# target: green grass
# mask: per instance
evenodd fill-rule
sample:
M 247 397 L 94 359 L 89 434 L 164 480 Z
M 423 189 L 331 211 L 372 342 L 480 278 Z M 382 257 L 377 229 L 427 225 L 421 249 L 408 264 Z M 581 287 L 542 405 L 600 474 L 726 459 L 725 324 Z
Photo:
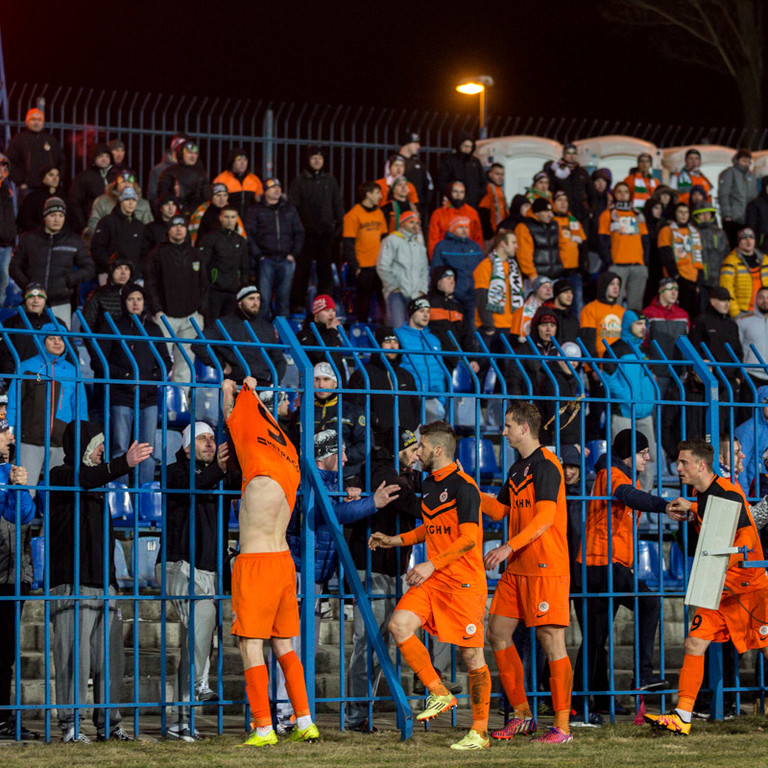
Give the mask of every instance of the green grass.
M 365 735 L 326 731 L 321 742 L 314 744 L 291 744 L 284 742 L 271 749 L 239 749 L 242 738 L 230 736 L 215 737 L 193 744 L 147 741 L 83 745 L 7 744 L 0 748 L 0 759 L 29 768 L 72 768 L 78 766 L 101 768 L 151 768 L 162 766 L 177 768 L 222 768 L 260 765 L 291 768 L 303 766 L 343 766 L 347 768 L 389 766 L 396 768 L 446 768 L 450 766 L 503 766 L 507 768 L 576 768 L 685 768 L 689 766 L 712 768 L 761 768 L 768 765 L 768 722 L 764 717 L 751 716 L 720 724 L 695 724 L 692 736 L 682 737 L 653 731 L 650 727 L 625 724 L 594 729 L 574 729 L 574 744 L 558 746 L 530 744 L 527 738 L 518 738 L 510 743 L 493 743 L 489 749 L 474 753 L 457 753 L 447 748 L 465 732 L 434 728 L 430 733 L 419 732 L 408 742 L 401 742 L 397 733 Z

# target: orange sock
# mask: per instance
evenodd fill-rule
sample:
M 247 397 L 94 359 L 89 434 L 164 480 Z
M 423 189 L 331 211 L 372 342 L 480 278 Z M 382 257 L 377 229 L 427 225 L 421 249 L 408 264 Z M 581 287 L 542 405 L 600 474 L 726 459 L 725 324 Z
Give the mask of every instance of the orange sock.
M 245 670 L 246 692 L 249 705 L 255 727 L 272 727 L 272 717 L 270 707 L 268 685 L 268 673 L 266 665 L 262 664 Z
M 549 663 L 550 673 L 550 688 L 552 696 L 553 708 L 555 712 L 554 725 L 567 733 L 570 733 L 569 721 L 571 702 L 572 678 L 572 668 L 568 656 Z
M 533 717 L 524 689 L 524 671 L 522 663 L 514 644 L 506 648 L 494 652 L 495 659 L 504 691 L 510 704 L 513 708 L 515 717 L 524 718 Z
M 491 677 L 487 664 L 481 668 L 469 671 L 469 688 L 473 717 L 472 729 L 479 733 L 482 737 L 487 737 L 487 730 L 490 704 L 491 688 Z
M 310 712 L 305 683 L 303 666 L 295 651 L 291 650 L 277 659 L 284 674 L 288 696 L 296 717 L 308 716 Z
M 677 708 L 685 712 L 692 712 L 696 698 L 703 682 L 705 657 L 685 654 L 683 663 L 679 677 L 679 698 Z
M 449 692 L 441 682 L 439 677 L 432 664 L 428 651 L 424 645 L 415 635 L 411 635 L 402 643 L 397 645 L 405 661 L 417 676 L 427 690 L 438 695 L 448 695 Z

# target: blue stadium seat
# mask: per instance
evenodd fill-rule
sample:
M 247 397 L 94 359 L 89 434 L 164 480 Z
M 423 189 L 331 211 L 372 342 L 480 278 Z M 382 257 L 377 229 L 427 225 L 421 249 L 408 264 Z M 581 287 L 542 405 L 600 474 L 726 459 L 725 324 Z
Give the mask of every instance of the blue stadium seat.
M 454 369 L 452 373 L 453 392 L 457 393 L 474 393 L 475 389 L 473 379 L 469 369 L 463 363 L 459 363 Z
M 40 536 L 31 538 L 31 543 L 33 566 L 33 581 L 31 587 L 32 590 L 37 590 L 43 588 L 44 578 L 45 554 L 45 542 L 44 537 Z
M 176 385 L 170 384 L 160 387 L 161 397 L 160 402 L 159 419 L 158 423 L 162 424 L 162 413 L 164 410 L 167 414 L 167 421 L 168 427 L 175 429 L 184 429 L 190 422 L 190 410 L 186 395 L 183 387 Z M 161 393 L 165 390 L 164 395 Z
M 478 474 L 484 478 L 501 477 L 501 471 L 496 458 L 493 444 L 488 438 L 481 438 L 479 449 L 479 461 Z M 467 437 L 459 440 L 457 456 L 467 474 L 475 477 L 476 471 L 475 437 Z
M 197 357 L 194 363 L 195 374 L 197 383 L 202 383 L 219 384 L 219 375 L 217 371 L 214 367 L 204 365 Z
M 132 565 L 134 561 L 133 549 L 138 547 L 138 571 L 133 575 L 138 581 L 139 588 L 147 587 L 156 588 L 159 586 L 156 580 L 155 569 L 155 565 L 160 547 L 160 541 L 159 537 L 149 536 L 151 537 L 140 537 L 132 541 L 131 562 Z
M 676 542 L 672 542 L 670 549 L 670 554 L 669 567 L 664 579 L 664 583 L 665 589 L 684 590 L 686 586 L 685 575 L 685 559 L 679 546 Z M 690 574 L 690 563 L 687 570 Z M 692 564 L 692 558 L 689 558 Z
M 298 334 L 302 327 L 304 320 L 304 316 L 300 314 L 292 314 L 294 315 L 289 315 L 286 319 L 294 334 Z
M 659 548 L 659 543 L 656 541 L 638 540 L 638 558 L 636 572 L 637 572 L 638 580 L 644 583 L 652 590 L 658 589 L 661 570 L 661 560 Z
M 501 577 L 501 572 L 498 565 L 492 570 L 486 570 L 487 583 L 489 587 L 495 586 Z M 490 551 L 500 546 L 503 542 L 500 540 L 483 540 L 483 557 Z
M 116 539 L 114 551 L 114 561 L 116 572 L 116 577 L 119 587 L 123 589 L 127 589 L 131 588 L 133 584 L 133 580 L 130 575 L 128 568 L 124 550 L 120 541 Z
M 113 482 L 106 485 L 108 489 L 107 500 L 114 527 L 132 527 L 134 523 L 134 512 L 131 499 L 125 483 Z
M 348 335 L 353 348 L 370 348 L 376 345 L 371 340 L 365 330 L 369 327 L 373 332 L 373 325 L 369 323 L 356 322 L 351 324 L 349 328 Z M 361 357 L 366 358 L 365 354 Z
M 159 526 L 162 520 L 162 495 L 160 491 L 160 483 L 156 481 L 141 484 L 140 488 L 143 492 L 139 494 L 139 519 L 140 523 L 155 525 Z
M 585 456 L 585 469 L 588 475 L 595 472 L 595 465 L 599 457 L 605 454 L 607 450 L 607 444 L 606 440 L 594 440 L 586 443 L 586 447 L 588 450 L 588 455 Z
M 487 395 L 491 395 L 494 393 L 498 377 L 496 372 L 491 366 L 487 373 L 483 383 L 483 394 Z

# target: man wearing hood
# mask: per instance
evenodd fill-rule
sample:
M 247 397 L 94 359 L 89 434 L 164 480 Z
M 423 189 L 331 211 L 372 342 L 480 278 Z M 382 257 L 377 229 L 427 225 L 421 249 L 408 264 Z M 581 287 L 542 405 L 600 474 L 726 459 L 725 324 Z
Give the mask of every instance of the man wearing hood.
M 48 165 L 61 169 L 65 168 L 65 157 L 58 140 L 50 133 L 44 129 L 45 123 L 44 113 L 38 108 L 28 109 L 25 119 L 25 127 L 10 140 L 6 152 L 11 168 L 11 178 L 18 188 L 21 200 L 25 197 L 28 189 L 36 184 L 41 167 Z
M 638 475 L 641 486 L 646 491 L 654 486 L 654 475 L 656 452 L 654 421 L 654 407 L 657 397 L 652 375 L 646 363 L 647 359 L 642 349 L 642 344 L 646 334 L 646 318 L 628 309 L 622 316 L 621 337 L 609 346 L 613 354 L 605 353 L 603 366 L 606 382 L 607 396 L 613 400 L 611 423 L 612 440 L 624 429 L 632 428 L 645 435 L 648 441 L 650 462 Z
M 539 198 L 533 204 L 528 215 L 514 228 L 518 243 L 517 259 L 521 271 L 526 278 L 532 281 L 538 276 L 546 277 L 553 281 L 563 273 L 563 263 L 560 253 L 560 238 L 558 225 L 554 220 L 553 206 L 549 201 Z
M 60 169 L 53 166 L 42 166 L 37 183 L 29 189 L 18 207 L 18 214 L 16 220 L 17 228 L 20 235 L 38 228 L 40 224 L 47 199 L 54 196 L 64 199 L 64 195 Z
M 648 439 L 641 431 L 624 428 L 613 438 L 609 466 L 607 455 L 600 456 L 596 465 L 597 474 L 587 510 L 584 534 L 586 558 L 581 547 L 578 552 L 572 592 L 606 593 L 609 588 L 609 568 L 612 574 L 614 592 L 634 592 L 634 542 L 641 511 L 659 515 L 671 512 L 671 503 L 639 489 L 638 478 L 650 460 Z M 592 690 L 608 690 L 610 669 L 606 645 L 615 616 L 620 606 L 635 612 L 635 597 L 609 599 L 605 597 L 591 597 L 586 600 L 587 668 L 586 685 L 582 686 L 582 659 L 584 644 L 580 646 L 575 668 L 577 682 L 574 687 Z M 635 651 L 639 658 L 640 679 L 633 682 L 633 688 L 649 691 L 665 687 L 667 682 L 654 675 L 653 652 L 660 615 L 660 599 L 654 595 L 637 599 L 635 623 L 639 630 L 639 643 Z M 593 708 L 602 713 L 610 712 L 610 699 L 606 696 L 595 696 Z M 583 599 L 577 599 L 576 612 L 582 635 L 585 631 Z M 651 591 L 642 581 L 637 583 L 640 593 Z
M 29 283 L 38 283 L 45 289 L 49 305 L 54 314 L 69 326 L 71 319 L 71 301 L 80 284 L 91 279 L 95 273 L 94 265 L 82 238 L 65 228 L 67 213 L 66 203 L 60 198 L 53 197 L 46 201 L 43 216 L 42 227 L 27 234 L 20 240 L 11 260 L 9 274 L 23 292 Z
M 95 263 L 97 275 L 102 283 L 106 278 L 111 256 L 116 254 L 130 263 L 133 277 L 138 280 L 142 278 L 142 267 L 141 252 L 144 241 L 145 225 L 135 216 L 139 197 L 133 187 L 126 187 L 120 194 L 118 203 L 109 214 L 100 220 L 91 238 L 91 254 Z
M 343 204 L 338 182 L 325 168 L 329 150 L 312 144 L 306 150 L 307 165 L 300 175 L 295 178 L 289 187 L 288 198 L 297 211 L 305 233 L 304 245 L 297 259 L 292 290 L 291 305 L 300 312 L 306 311 L 308 285 L 313 261 L 317 272 L 317 294 L 330 294 L 334 288 L 332 265 L 334 261 L 334 247 L 341 232 L 344 216 Z
M 39 283 L 29 283 L 26 288 L 22 305 L 18 307 L 16 312 L 6 319 L 2 324 L 3 328 L 12 332 L 8 334 L 8 343 L 4 339 L 0 340 L 0 374 L 10 374 L 15 371 L 16 359 L 8 344 L 12 346 L 21 362 L 37 354 L 39 349 L 35 342 L 35 336 L 28 334 L 16 334 L 12 330 L 28 328 L 27 322 L 35 330 L 40 330 L 44 324 L 51 322 L 46 310 L 47 292 Z
M 109 378 L 113 380 L 110 386 L 110 455 L 117 455 L 126 451 L 133 440 L 134 422 L 138 421 L 138 437 L 140 442 L 153 444 L 158 422 L 158 389 L 156 385 L 138 385 L 138 381 L 162 381 L 171 368 L 171 361 L 165 344 L 155 344 L 154 347 L 162 362 L 157 361 L 150 341 L 129 338 L 143 335 L 136 325 L 136 319 L 150 338 L 163 339 L 163 334 L 148 310 L 147 293 L 141 285 L 132 282 L 122 286 L 121 293 L 122 314 L 113 318 L 118 333 L 111 338 L 99 340 L 99 345 L 109 365 Z M 154 480 L 154 462 L 146 461 L 139 465 L 138 477 L 140 485 Z M 132 485 L 133 477 L 120 479 Z M 104 327 L 102 332 L 113 333 L 111 328 Z
M 123 287 L 133 279 L 133 270 L 131 262 L 116 253 L 110 257 L 106 283 L 93 291 L 87 298 L 83 311 L 83 316 L 90 332 L 101 332 L 104 328 L 104 317 L 108 312 L 116 323 L 123 313 L 123 304 L 121 294 Z
M 552 299 L 548 303 L 556 317 L 558 322 L 557 340 L 561 345 L 567 342 L 575 342 L 579 335 L 580 328 L 579 313 L 574 306 L 574 289 L 570 282 L 564 279 L 559 279 L 552 285 Z
M 347 398 L 365 413 L 366 404 L 370 401 L 370 420 L 374 441 L 377 446 L 391 446 L 395 430 L 395 408 L 397 408 L 397 429 L 415 430 L 419 424 L 420 406 L 419 397 L 413 394 L 417 388 L 413 375 L 401 366 L 400 342 L 391 326 L 379 326 L 373 334 L 382 351 L 372 355 L 370 360 L 362 369 L 356 368 L 349 380 L 348 389 L 360 391 L 348 394 Z M 397 393 L 388 395 L 383 392 Z M 371 395 L 371 390 L 377 394 Z
M 517 225 L 524 220 L 531 208 L 531 203 L 525 195 L 515 194 L 510 202 L 508 216 L 499 224 L 499 230 L 514 231 Z
M 110 155 L 112 167 L 110 168 L 108 176 L 110 181 L 120 172 L 128 167 L 127 158 L 127 152 L 125 143 L 120 139 L 112 139 L 107 145 Z
M 754 298 L 759 288 L 768 286 L 768 254 L 757 251 L 755 234 L 750 228 L 742 228 L 738 233 L 736 247 L 724 259 L 721 267 L 719 285 L 727 289 L 732 299 L 729 312 L 734 318 L 752 311 L 754 306 Z
M 199 159 L 199 148 L 196 142 L 191 139 L 186 139 L 176 150 L 177 162 L 164 170 L 158 182 L 158 196 L 166 196 L 171 193 L 175 194 L 178 199 L 182 213 L 189 217 L 209 196 L 209 184 L 207 175 L 203 166 Z
M 487 190 L 478 207 L 478 211 L 481 221 L 484 237 L 486 241 L 492 240 L 501 223 L 509 214 L 504 191 L 505 167 L 499 163 L 493 163 L 486 173 L 487 185 Z
M 342 324 L 336 312 L 336 304 L 330 295 L 318 295 L 313 302 L 311 311 L 306 317 L 301 330 L 297 336 L 298 341 L 305 350 L 310 362 L 314 365 L 330 358 L 342 379 L 341 384 L 343 388 L 346 383 L 346 375 L 343 359 L 343 352 L 326 352 L 319 350 L 305 349 L 308 347 L 322 347 L 339 348 L 345 346 L 338 329 Z
M 466 200 L 466 187 L 463 181 L 454 180 L 449 182 L 445 187 L 445 196 L 443 205 L 435 210 L 430 218 L 428 241 L 428 252 L 431 259 L 433 257 L 435 247 L 447 234 L 454 219 L 460 217 L 469 219 L 469 237 L 482 249 L 484 242 L 481 222 L 477 212 Z
M 474 271 L 483 260 L 484 256 L 481 246 L 470 238 L 470 221 L 469 217 L 457 216 L 450 222 L 448 231 L 442 240 L 435 245 L 432 256 L 431 268 L 448 267 L 453 271 L 456 281 L 455 299 L 461 306 L 466 318 L 473 318 L 475 311 L 475 300 Z
M 531 289 L 522 306 L 515 310 L 512 316 L 510 335 L 519 342 L 523 342 L 530 331 L 531 321 L 540 307 L 552 299 L 552 282 L 548 277 L 538 276 L 531 282 Z
M 518 395 L 528 394 L 528 383 L 530 379 L 531 393 L 534 397 L 540 393 L 542 383 L 545 376 L 544 364 L 540 358 L 559 355 L 554 343 L 558 327 L 558 322 L 557 318 L 548 305 L 540 306 L 531 321 L 529 332 L 525 340 L 517 342 L 513 349 L 516 355 L 528 356 L 536 354 L 540 357 L 517 360 L 513 358 L 507 361 L 506 376 L 510 393 Z M 531 350 L 531 342 L 536 351 Z
M 88 413 L 86 395 L 83 383 L 77 380 L 80 376 L 79 370 L 66 359 L 66 348 L 61 333 L 63 327 L 58 323 L 46 322 L 40 329 L 44 335 L 41 352 L 21 362 L 16 371 L 20 378 L 11 384 L 8 393 L 7 419 L 20 439 L 19 462 L 28 470 L 30 485 L 36 485 L 47 454 L 50 468 L 63 460 L 62 439 L 66 425 L 75 420 L 88 420 Z
M 104 660 L 105 619 L 108 624 L 110 667 L 109 701 L 113 703 L 121 698 L 125 657 L 122 645 L 122 621 L 117 602 L 106 602 L 99 597 L 117 594 L 117 581 L 113 556 L 116 543 L 111 517 L 105 510 L 104 494 L 93 490 L 114 481 L 151 456 L 152 445 L 133 442 L 126 454 L 104 461 L 104 434 L 90 423 L 73 421 L 66 426 L 63 437 L 63 463 L 53 467 L 50 474 L 51 485 L 71 489 L 50 492 L 49 546 L 51 608 L 58 722 L 64 741 L 87 743 L 91 741 L 76 724 L 75 711 L 68 706 L 86 703 L 89 677 L 94 679 L 93 695 L 96 706 L 92 713 L 99 740 L 131 740 L 119 724 L 121 720 L 119 709 L 109 709 L 110 732 L 106 732 L 106 713 L 98 704 L 107 700 Z M 75 584 L 75 547 L 79 550 L 78 568 L 79 584 Z M 74 594 L 91 599 L 78 599 L 78 614 L 75 620 Z M 75 632 L 78 636 L 79 658 L 74 657 Z M 78 664 L 78 689 L 74 687 L 74 665 Z M 79 518 L 78 542 L 76 538 L 76 514 Z M 80 709 L 79 723 L 85 721 Z
M 213 366 L 211 354 L 219 360 L 224 376 L 240 384 L 248 374 L 258 380 L 260 384 L 277 384 L 282 378 L 286 368 L 285 358 L 281 350 L 276 348 L 262 349 L 252 346 L 242 346 L 237 348 L 237 353 L 232 345 L 228 343 L 218 345 L 214 343 L 210 348 L 196 345 L 196 354 L 204 365 Z M 261 342 L 268 344 L 277 344 L 279 340 L 274 327 L 260 316 L 261 296 L 256 286 L 248 285 L 239 290 L 236 295 L 237 307 L 235 313 L 218 318 L 227 335 L 221 333 L 217 323 L 212 323 L 204 330 L 204 337 L 214 342 L 223 341 L 230 338 L 234 341 L 253 343 L 253 335 Z M 273 381 L 272 367 L 267 363 L 267 357 L 276 371 L 277 381 Z M 247 369 L 243 369 L 242 359 L 246 362 Z
M 744 472 L 739 478 L 740 485 L 752 498 L 759 495 L 759 487 L 753 488 L 753 484 L 760 473 L 764 451 L 768 445 L 768 385 L 759 387 L 756 394 L 753 416 L 735 429 L 735 437 L 739 440 L 744 456 Z
M 617 303 L 621 288 L 621 278 L 610 270 L 598 275 L 596 299 L 585 305 L 580 315 L 580 336 L 590 356 L 601 358 L 605 355 L 605 344 L 619 338 L 621 333 L 621 320 L 626 309 Z M 586 432 L 585 439 L 589 441 L 601 438 L 600 421 L 605 408 L 603 403 L 595 401 L 589 403 L 589 408 L 586 419 Z M 599 376 L 593 369 L 590 363 L 586 367 L 590 398 L 605 398 L 604 388 Z
M 154 220 L 150 204 L 141 194 L 141 189 L 136 180 L 135 174 L 129 170 L 123 170 L 107 186 L 104 193 L 94 201 L 86 229 L 82 235 L 87 238 L 94 233 L 100 221 L 110 213 L 119 205 L 122 194 L 127 188 L 132 188 L 136 194 L 136 205 L 133 214 L 137 220 L 146 225 Z
M 454 151 L 441 156 L 440 163 L 436 179 L 437 189 L 442 190 L 447 189 L 450 182 L 459 181 L 463 183 L 466 191 L 466 203 L 476 210 L 485 192 L 486 182 L 482 166 L 479 160 L 474 156 L 475 140 L 471 135 L 465 132 L 459 132 Z
M 214 184 L 221 183 L 225 185 L 229 194 L 229 203 L 237 207 L 240 218 L 244 220 L 249 206 L 253 204 L 263 193 L 263 186 L 259 177 L 254 173 L 250 171 L 250 163 L 248 151 L 243 147 L 235 147 L 230 151 L 226 163 L 226 169 L 213 180 Z
M 756 235 L 757 247 L 763 250 L 768 250 L 768 176 L 763 176 L 760 182 L 760 191 L 758 195 L 747 204 L 746 213 L 746 226 L 754 231 Z
M 81 233 L 85 228 L 91 211 L 92 205 L 96 198 L 103 194 L 110 180 L 108 176 L 112 166 L 112 159 L 108 145 L 104 144 L 97 144 L 93 151 L 91 166 L 76 176 L 69 191 L 69 206 L 71 218 L 70 225 L 74 232 Z
M 582 225 L 585 231 L 589 231 L 589 216 L 595 194 L 592 180 L 589 174 L 577 161 L 577 147 L 572 143 L 568 142 L 563 147 L 563 153 L 561 159 L 552 161 L 546 164 L 544 170 L 549 175 L 551 191 L 564 190 L 568 197 L 570 210 Z
M 155 247 L 165 239 L 169 221 L 179 212 L 179 207 L 178 202 L 175 196 L 172 194 L 168 196 L 159 198 L 156 202 L 157 216 L 153 221 L 145 224 L 144 236 L 141 251 L 141 260 L 144 261 L 148 253 Z
M 751 169 L 752 159 L 752 154 L 749 149 L 741 148 L 732 159 L 732 166 L 722 171 L 718 178 L 718 187 L 717 196 L 724 227 L 732 246 L 736 246 L 736 236 L 739 230 L 745 226 L 747 204 L 758 195 L 757 180 Z
M 730 251 L 729 239 L 724 230 L 718 226 L 715 207 L 711 201 L 707 200 L 692 210 L 692 217 L 693 225 L 699 233 L 702 246 L 703 273 L 700 288 L 700 303 L 699 308 L 703 310 L 707 306 L 712 289 L 719 284 L 720 269 L 725 258 Z
M 387 310 L 387 319 L 392 327 L 399 327 L 407 322 L 407 304 L 411 299 L 426 295 L 428 288 L 429 263 L 421 231 L 419 214 L 410 210 L 406 210 L 400 214 L 398 228 L 382 240 L 376 265 L 376 270 L 382 284 L 382 288 Z

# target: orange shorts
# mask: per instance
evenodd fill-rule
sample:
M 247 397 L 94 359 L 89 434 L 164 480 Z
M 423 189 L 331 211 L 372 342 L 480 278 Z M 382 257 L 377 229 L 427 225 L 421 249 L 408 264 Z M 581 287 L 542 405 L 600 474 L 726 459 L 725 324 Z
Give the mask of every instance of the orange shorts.
M 518 575 L 505 571 L 497 585 L 490 609 L 490 614 L 523 620 L 527 627 L 540 626 L 568 626 L 570 622 L 570 603 L 569 598 L 570 576 L 528 576 Z
M 273 637 L 285 638 L 298 636 L 300 632 L 298 603 L 296 589 L 296 573 L 294 563 L 289 550 L 278 552 L 254 553 L 237 555 L 232 573 L 232 623 L 231 634 L 244 637 L 266 639 Z
M 740 654 L 748 650 L 768 647 L 768 590 L 756 590 L 734 596 L 730 594 L 723 596 L 718 610 L 698 608 L 692 618 L 688 635 L 715 642 L 725 642 L 730 639 Z
M 410 587 L 397 604 L 396 610 L 409 610 L 420 618 L 423 628 L 443 642 L 454 644 L 463 647 L 484 647 L 484 621 L 487 597 L 487 593 L 459 593 L 455 591 L 446 591 L 433 588 L 428 581 L 417 587 Z

